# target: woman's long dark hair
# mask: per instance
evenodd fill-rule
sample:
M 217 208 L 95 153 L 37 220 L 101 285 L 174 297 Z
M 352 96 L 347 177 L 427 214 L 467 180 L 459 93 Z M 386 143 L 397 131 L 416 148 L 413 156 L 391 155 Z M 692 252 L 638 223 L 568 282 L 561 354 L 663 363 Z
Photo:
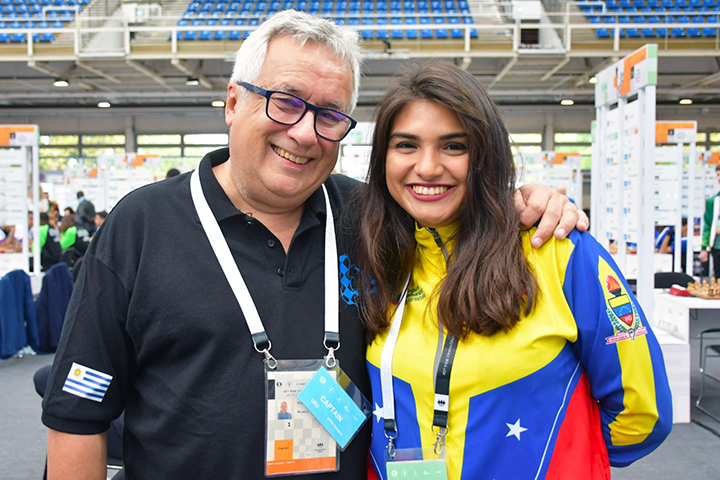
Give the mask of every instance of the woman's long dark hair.
M 441 324 L 453 335 L 463 339 L 472 332 L 487 336 L 512 329 L 534 306 L 538 293 L 537 283 L 524 257 L 521 241 L 519 216 L 514 205 L 515 169 L 507 131 L 499 111 L 482 86 L 472 75 L 450 63 L 434 61 L 414 68 L 401 76 L 387 91 L 378 107 L 369 172 L 369 185 L 360 203 L 362 228 L 359 262 L 365 278 L 374 278 L 377 287 L 373 292 L 361 291 L 360 298 L 361 311 L 370 340 L 389 326 L 390 301 L 398 296 L 413 265 L 416 242 L 414 236 L 415 222 L 392 197 L 387 187 L 385 169 L 389 139 L 395 118 L 404 107 L 417 100 L 428 100 L 446 107 L 456 113 L 467 134 L 470 167 L 467 179 L 467 194 L 463 202 L 454 250 L 438 295 L 438 314 Z

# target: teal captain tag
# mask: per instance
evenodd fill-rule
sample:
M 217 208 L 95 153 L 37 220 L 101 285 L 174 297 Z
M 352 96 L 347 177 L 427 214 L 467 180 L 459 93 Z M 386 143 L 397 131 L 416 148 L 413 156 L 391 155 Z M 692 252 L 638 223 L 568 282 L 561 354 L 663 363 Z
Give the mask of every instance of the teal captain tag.
M 336 441 L 340 449 L 344 450 L 363 424 L 367 417 L 341 386 L 328 372 L 325 368 L 321 367 L 311 380 L 298 395 L 299 399 L 317 419 Z
M 387 479 L 419 478 L 423 480 L 448 480 L 446 465 L 444 460 L 418 460 L 416 461 L 404 461 L 390 462 L 386 463 Z

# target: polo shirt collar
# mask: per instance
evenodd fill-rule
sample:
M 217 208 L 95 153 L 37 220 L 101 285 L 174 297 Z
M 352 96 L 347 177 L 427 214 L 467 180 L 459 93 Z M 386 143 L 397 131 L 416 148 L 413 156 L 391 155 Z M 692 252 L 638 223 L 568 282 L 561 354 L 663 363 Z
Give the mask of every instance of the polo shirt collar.
M 202 160 L 199 166 L 199 171 L 203 192 L 215 217 L 218 222 L 237 215 L 245 214 L 236 208 L 218 182 L 213 172 L 212 168 L 229 160 L 229 148 L 225 147 L 208 153 Z M 303 230 L 320 223 L 320 214 L 325 221 L 325 203 L 321 186 L 311 195 L 305 203 L 305 210 L 298 230 Z

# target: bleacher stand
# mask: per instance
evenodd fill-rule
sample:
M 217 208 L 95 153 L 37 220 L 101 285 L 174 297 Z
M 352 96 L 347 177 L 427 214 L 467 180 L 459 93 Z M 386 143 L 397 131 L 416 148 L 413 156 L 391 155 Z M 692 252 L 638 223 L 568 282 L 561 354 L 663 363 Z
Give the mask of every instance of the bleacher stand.
M 391 27 L 374 29 L 360 28 L 361 38 L 367 40 L 440 39 L 463 39 L 465 34 L 464 25 L 474 24 L 468 2 L 464 0 L 433 0 L 429 3 L 425 0 L 350 0 L 286 0 L 282 1 L 248 0 L 241 1 L 223 0 L 192 0 L 176 26 L 194 29 L 178 31 L 177 40 L 239 40 L 247 37 L 249 30 L 216 31 L 204 29 L 206 27 L 235 25 L 241 27 L 258 25 L 261 19 L 283 10 L 294 9 L 325 17 L 339 25 L 356 26 Z M 422 27 L 431 24 L 451 27 L 434 29 Z M 470 29 L 471 38 L 478 38 L 477 29 Z M 414 26 L 420 24 L 422 28 L 400 28 L 404 25 Z
M 58 29 L 63 28 L 69 23 L 75 21 L 75 14 L 80 12 L 84 6 L 89 4 L 91 0 L 0 0 L 0 43 L 23 43 L 29 41 L 27 33 L 9 32 L 5 30 L 12 29 Z M 43 43 L 54 42 L 55 34 L 51 32 L 33 32 L 31 36 L 33 42 Z

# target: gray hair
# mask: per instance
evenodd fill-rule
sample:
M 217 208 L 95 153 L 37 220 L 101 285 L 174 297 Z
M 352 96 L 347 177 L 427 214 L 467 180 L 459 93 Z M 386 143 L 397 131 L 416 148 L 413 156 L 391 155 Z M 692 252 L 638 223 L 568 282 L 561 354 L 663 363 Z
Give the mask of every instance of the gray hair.
M 303 45 L 308 41 L 319 43 L 329 48 L 339 58 L 347 61 L 351 68 L 353 84 L 350 112 L 355 108 L 358 99 L 360 80 L 360 65 L 363 53 L 359 45 L 357 32 L 349 29 L 343 29 L 329 21 L 306 13 L 293 10 L 284 10 L 272 16 L 247 37 L 239 49 L 236 55 L 231 82 L 245 81 L 250 83 L 256 80 L 261 73 L 270 41 L 281 36 L 288 36 L 298 41 Z M 244 98 L 248 92 L 243 92 Z

